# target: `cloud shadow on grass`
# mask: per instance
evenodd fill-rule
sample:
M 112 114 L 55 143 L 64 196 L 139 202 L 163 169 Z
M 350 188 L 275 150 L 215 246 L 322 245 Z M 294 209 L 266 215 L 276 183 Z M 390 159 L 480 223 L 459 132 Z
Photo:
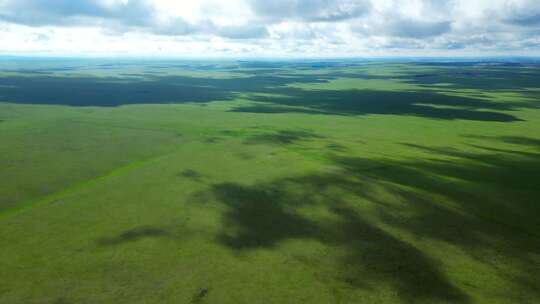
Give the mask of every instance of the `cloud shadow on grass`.
M 229 207 L 224 223 L 227 231 L 218 236 L 218 240 L 230 248 L 241 251 L 262 248 L 272 250 L 282 241 L 290 239 L 313 239 L 331 246 L 343 247 L 349 253 L 342 261 L 340 280 L 354 288 L 365 288 L 383 282 L 391 284 L 406 303 L 413 303 L 419 299 L 443 299 L 461 303 L 467 302 L 467 297 L 449 282 L 438 268 L 437 263 L 417 249 L 363 219 L 355 209 L 341 206 L 332 206 L 331 211 L 340 219 L 331 223 L 322 223 L 303 217 L 295 211 L 295 205 L 304 204 L 305 194 L 297 197 L 282 190 L 282 185 L 276 184 L 248 187 L 231 183 L 215 185 L 213 189 L 215 196 Z M 305 185 L 310 178 L 305 178 L 301 183 L 314 192 L 315 185 Z M 333 180 L 339 184 L 339 180 L 328 178 L 327 183 Z M 315 184 L 323 180 L 314 177 Z M 291 180 L 284 183 L 300 182 Z
M 310 74 L 309 72 L 325 68 L 306 68 L 305 73 L 292 74 L 283 65 L 278 69 L 256 73 L 246 70 L 242 78 L 237 75 L 226 78 L 194 77 L 175 75 L 157 75 L 149 71 L 138 76 L 102 77 L 81 74 L 59 75 L 52 72 L 34 73 L 27 71 L 20 74 L 6 75 L 0 76 L 0 93 L 3 101 L 26 104 L 51 104 L 75 106 L 118 106 L 132 104 L 204 103 L 215 101 L 230 101 L 240 97 L 250 99 L 252 103 L 235 107 L 230 111 L 242 113 L 279 114 L 287 113 L 333 115 L 406 115 L 445 120 L 461 119 L 465 120 L 507 122 L 521 120 L 508 112 L 526 105 L 520 104 L 491 102 L 486 99 L 445 95 L 443 90 L 390 91 L 380 90 L 359 90 L 355 89 L 341 90 L 311 90 L 293 86 L 295 84 L 312 84 L 325 83 L 340 77 L 346 77 L 360 79 L 386 79 L 386 76 L 367 75 L 361 72 L 340 72 L 333 69 L 323 70 L 327 73 Z M 403 81 L 416 79 L 412 74 L 401 76 Z M 240 70 L 233 70 L 238 74 Z
M 274 132 L 254 135 L 247 138 L 243 143 L 250 144 L 265 144 L 286 145 L 295 143 L 304 140 L 308 140 L 312 139 L 321 138 L 321 136 L 314 133 L 310 131 L 304 130 L 280 130 Z
M 231 110 L 235 112 L 268 113 L 275 106 L 277 113 L 285 112 L 288 108 L 290 113 L 303 112 L 307 109 L 314 114 L 347 115 L 403 115 L 437 119 L 452 120 L 459 119 L 466 120 L 500 122 L 512 122 L 522 120 L 514 116 L 500 111 L 513 111 L 513 106 L 509 104 L 495 103 L 478 99 L 445 95 L 426 91 L 388 91 L 366 90 L 308 90 L 288 88 L 280 92 L 280 96 L 259 96 L 254 99 L 259 103 L 252 107 L 244 106 Z
M 328 246 L 342 248 L 347 254 L 341 259 L 340 280 L 354 288 L 369 288 L 381 283 L 391 284 L 404 303 L 415 303 L 420 300 L 445 301 L 452 303 L 468 303 L 470 298 L 441 269 L 439 260 L 403 238 L 403 234 L 412 234 L 420 240 L 431 239 L 460 249 L 474 259 L 492 268 L 499 275 L 510 281 L 519 281 L 522 287 L 531 290 L 522 301 L 540 300 L 540 293 L 536 292 L 540 286 L 535 265 L 540 254 L 540 223 L 538 219 L 540 190 L 537 186 L 540 169 L 540 154 L 519 154 L 485 151 L 481 153 L 407 144 L 403 147 L 420 150 L 434 158 L 412 160 L 375 160 L 352 157 L 330 157 L 342 171 L 287 178 L 251 185 L 225 183 L 213 185 L 209 192 L 227 207 L 223 220 L 223 231 L 217 238 L 222 244 L 234 250 L 245 251 L 256 249 L 277 250 L 281 242 L 292 239 L 317 241 Z M 320 220 L 305 216 L 300 210 L 306 206 L 324 208 L 334 216 Z M 510 264 L 515 273 L 509 274 L 505 266 L 498 265 L 501 258 Z M 373 208 L 368 211 L 357 204 L 366 200 Z M 373 188 L 383 189 L 388 195 L 374 195 Z M 345 195 L 336 197 L 336 189 Z M 528 143 L 527 139 L 515 142 Z M 370 217 L 364 212 L 372 212 Z
M 152 227 L 135 227 L 137 228 L 130 229 L 116 236 L 112 237 L 107 237 L 99 239 L 97 243 L 102 246 L 109 246 L 122 245 L 120 244 L 135 242 L 147 238 L 165 237 L 169 237 L 169 232 L 160 228 Z

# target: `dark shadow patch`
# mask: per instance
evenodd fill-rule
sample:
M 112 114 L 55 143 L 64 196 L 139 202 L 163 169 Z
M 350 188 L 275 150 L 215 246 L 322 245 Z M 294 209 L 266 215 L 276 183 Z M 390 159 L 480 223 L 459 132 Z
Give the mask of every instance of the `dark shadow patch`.
M 469 146 L 491 152 L 496 153 L 515 154 L 525 156 L 532 156 L 536 154 L 532 152 L 526 152 L 519 150 L 504 149 L 491 147 L 483 145 L 473 144 L 468 144 Z
M 409 75 L 404 75 L 399 77 L 406 82 L 424 86 L 429 88 L 438 87 L 442 89 L 462 90 L 465 89 L 480 89 L 502 91 L 522 91 L 526 88 L 537 88 L 540 75 L 537 68 L 531 69 L 522 64 L 514 65 L 509 63 L 495 65 L 478 62 L 468 64 L 454 63 L 447 64 L 437 63 L 433 63 L 429 65 L 437 68 L 436 73 Z M 441 84 L 446 84 L 443 86 L 438 86 Z
M 57 299 L 52 303 L 55 304 L 68 304 L 72 303 L 65 298 L 61 297 Z
M 219 236 L 219 240 L 231 247 L 238 249 L 264 247 L 273 247 L 277 241 L 288 238 L 297 237 L 302 238 L 310 235 L 310 233 L 316 226 L 309 221 L 304 219 L 280 204 L 276 203 L 283 199 L 285 194 L 278 189 L 270 188 L 261 188 L 245 187 L 237 184 L 229 183 L 215 185 L 213 188 L 214 195 L 231 207 L 230 211 L 226 215 L 227 226 L 237 228 L 236 230 Z
M 292 108 L 296 107 L 300 110 L 307 109 L 315 111 L 319 114 L 342 115 L 370 115 L 374 114 L 387 115 L 406 115 L 437 119 L 452 120 L 460 119 L 464 120 L 509 122 L 522 120 L 510 114 L 497 111 L 510 111 L 515 107 L 511 104 L 490 102 L 485 100 L 462 97 L 452 96 L 426 91 L 394 91 L 358 90 L 305 90 L 293 88 L 282 88 L 279 96 L 259 96 L 255 99 L 259 102 L 264 102 L 270 105 L 286 106 Z M 243 112 L 259 113 L 260 104 L 252 107 L 246 106 L 241 107 Z
M 305 109 L 294 107 L 285 107 L 266 105 L 254 105 L 252 106 L 246 106 L 236 107 L 230 111 L 233 112 L 253 113 L 262 114 L 278 114 L 291 113 L 312 114 L 326 114 L 325 112 L 313 110 Z
M 347 148 L 345 146 L 335 143 L 331 143 L 326 146 L 327 150 L 328 149 L 335 152 L 343 152 L 347 151 Z
M 536 153 L 522 150 L 500 148 L 487 146 L 487 142 L 498 142 L 517 146 L 530 148 L 535 149 L 540 149 L 540 139 L 522 136 L 491 136 L 475 135 L 467 134 L 462 136 L 468 139 L 474 140 L 474 143 L 467 143 L 471 146 L 481 149 L 494 152 L 519 154 L 522 155 L 529 155 Z M 482 144 L 477 143 L 482 141 Z
M 529 146 L 535 148 L 540 149 L 540 139 L 535 139 L 526 137 L 512 136 L 502 136 L 504 137 L 499 137 L 500 140 L 506 143 Z
M 309 200 L 321 199 L 327 187 L 343 185 L 347 188 L 347 182 L 344 177 L 336 176 L 309 177 L 279 181 L 269 184 L 257 186 L 243 186 L 236 184 L 220 184 L 213 187 L 214 195 L 229 207 L 224 218 L 224 227 L 229 227 L 217 238 L 220 242 L 236 250 L 246 250 L 262 248 L 271 249 L 280 242 L 289 239 L 315 239 L 328 245 L 342 247 L 349 253 L 343 261 L 342 270 L 343 276 L 339 279 L 355 288 L 368 288 L 381 282 L 391 283 L 407 303 L 412 303 L 419 299 L 442 299 L 458 303 L 467 302 L 467 297 L 451 284 L 439 270 L 437 264 L 417 249 L 369 223 L 357 214 L 355 210 L 347 207 L 331 207 L 338 220 L 325 223 L 321 223 L 310 220 L 296 213 L 295 206 L 313 203 Z M 300 192 L 295 193 L 285 190 L 291 183 L 303 188 Z
M 210 144 L 221 142 L 219 141 L 223 141 L 223 137 L 211 136 L 213 137 L 207 137 L 202 141 L 205 143 L 212 143 Z
M 194 295 L 191 301 L 191 303 L 196 304 L 201 304 L 207 296 L 210 291 L 210 289 L 206 288 L 200 288 Z
M 196 171 L 192 169 L 186 169 L 180 173 L 180 176 L 184 178 L 190 179 L 194 181 L 201 181 L 203 177 L 203 175 Z
M 345 242 L 352 252 L 343 262 L 345 268 L 347 268 L 345 280 L 348 284 L 360 288 L 364 287 L 365 282 L 358 279 L 366 273 L 371 274 L 369 280 L 387 282 L 393 285 L 400 297 L 405 303 L 415 303 L 420 300 L 441 299 L 454 303 L 463 303 L 468 301 L 467 296 L 449 282 L 445 275 L 440 271 L 437 263 L 413 246 L 370 224 L 364 220 L 351 208 L 336 207 L 331 210 L 342 219 L 339 228 L 342 239 L 337 239 L 338 244 Z
M 221 134 L 225 136 L 235 137 L 242 136 L 244 133 L 244 131 L 240 130 L 231 130 L 227 129 L 219 132 Z
M 282 130 L 271 133 L 255 135 L 248 138 L 243 143 L 250 144 L 269 144 L 286 145 L 295 143 L 299 141 L 313 139 L 322 137 L 310 131 L 302 130 Z
M 238 157 L 244 160 L 251 160 L 256 158 L 256 156 L 252 154 L 246 152 L 242 152 L 237 154 Z
M 407 148 L 419 150 L 434 157 L 400 161 L 388 159 L 380 160 L 334 156 L 330 159 L 341 171 L 278 179 L 270 182 L 251 185 L 229 183 L 213 185 L 210 193 L 227 207 L 223 219 L 223 231 L 218 237 L 219 241 L 232 249 L 243 251 L 255 249 L 275 250 L 281 242 L 291 239 L 315 240 L 328 246 L 341 248 L 346 253 L 341 260 L 340 281 L 354 288 L 369 288 L 382 284 L 391 284 L 404 303 L 444 301 L 454 303 L 468 303 L 470 298 L 457 287 L 475 282 L 452 282 L 440 268 L 438 260 L 402 238 L 403 235 L 413 235 L 420 239 L 431 239 L 458 248 L 479 262 L 490 267 L 504 278 L 510 266 L 515 272 L 509 280 L 519 279 L 524 289 L 530 288 L 529 299 L 540 299 L 540 282 L 537 275 L 537 258 L 540 253 L 540 227 L 538 199 L 540 192 L 537 182 L 540 178 L 540 153 L 519 154 L 495 152 L 476 153 L 447 148 L 427 147 L 406 143 Z M 317 220 L 298 212 L 308 206 L 326 209 L 335 216 Z M 369 217 L 363 216 L 365 211 L 356 204 L 367 201 L 373 204 L 374 214 Z M 371 189 L 383 189 L 387 195 L 379 195 Z M 522 141 L 523 146 L 529 146 L 529 141 Z
M 124 243 L 134 242 L 145 238 L 149 238 L 164 237 L 169 236 L 168 232 L 162 229 L 153 227 L 138 227 L 126 231 L 117 236 L 111 237 L 102 238 L 97 241 L 98 244 L 102 246 L 107 246 L 120 245 Z
M 218 78 L 202 78 L 174 75 L 157 75 L 153 73 L 151 65 L 139 65 L 149 70 L 140 77 L 93 77 L 75 73 L 67 75 L 57 75 L 54 71 L 44 75 L 27 70 L 19 71 L 25 75 L 12 75 L 0 77 L 0 87 L 9 88 L 0 90 L 7 102 L 35 104 L 55 104 L 75 106 L 117 106 L 131 104 L 200 103 L 235 100 L 240 96 L 252 100 L 253 104 L 232 108 L 232 112 L 276 114 L 287 113 L 341 115 L 408 115 L 436 119 L 511 122 L 521 120 L 507 112 L 532 105 L 528 103 L 492 102 L 485 98 L 478 98 L 450 96 L 451 92 L 442 88 L 432 90 L 426 87 L 413 91 L 355 90 L 337 90 L 303 89 L 290 84 L 314 84 L 325 83 L 340 77 L 346 77 L 360 79 L 389 79 L 413 82 L 423 81 L 430 87 L 433 76 L 415 77 L 414 73 L 404 67 L 393 76 L 366 75 L 363 71 L 347 72 L 334 69 L 348 66 L 289 63 L 277 62 L 267 71 L 245 70 L 244 77 Z M 482 80 L 485 89 L 491 89 L 490 83 L 505 84 L 517 74 L 517 78 L 525 78 L 524 82 L 520 82 L 521 88 L 528 88 L 537 83 L 540 76 L 506 70 L 506 75 L 500 72 L 495 79 L 491 78 Z M 242 74 L 243 64 L 226 67 L 211 65 L 184 65 L 183 69 L 203 71 L 209 69 L 231 71 Z M 452 74 L 446 78 L 435 77 L 437 82 L 459 82 L 466 88 L 467 83 L 485 76 L 471 78 L 465 71 L 462 78 Z M 299 64 L 306 70 L 305 74 L 290 72 L 290 68 L 298 68 Z M 482 72 L 491 73 L 487 68 L 474 67 Z M 513 88 L 519 92 L 519 85 Z M 318 73 L 309 73 L 316 69 Z
M 6 87 L 10 89 L 0 89 L 5 101 L 24 104 L 54 104 L 74 106 L 101 106 L 108 107 L 132 104 L 201 103 L 222 100 L 233 100 L 241 93 L 270 93 L 291 82 L 318 83 L 322 81 L 309 76 L 297 75 L 293 77 L 282 77 L 274 75 L 256 75 L 248 77 L 216 78 L 202 78 L 183 76 L 149 74 L 139 78 L 133 77 L 96 77 L 78 74 L 66 76 L 52 74 L 43 75 L 26 71 L 23 76 L 15 75 L 0 77 L 0 87 Z

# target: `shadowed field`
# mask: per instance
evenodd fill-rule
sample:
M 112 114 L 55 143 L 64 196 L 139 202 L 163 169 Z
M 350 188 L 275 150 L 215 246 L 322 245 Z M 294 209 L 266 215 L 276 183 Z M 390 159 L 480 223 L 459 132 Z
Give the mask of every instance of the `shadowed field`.
M 128 62 L 84 61 L 28 62 L 0 63 L 0 270 L 0 303 L 536 303 L 540 301 L 540 184 L 540 72 L 535 64 L 474 63 L 280 62 Z

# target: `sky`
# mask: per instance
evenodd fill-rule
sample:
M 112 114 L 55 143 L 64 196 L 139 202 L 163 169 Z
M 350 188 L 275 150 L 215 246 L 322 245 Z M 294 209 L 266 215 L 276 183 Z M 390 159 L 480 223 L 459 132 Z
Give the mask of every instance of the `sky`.
M 222 57 L 285 57 L 304 58 L 327 57 L 436 56 L 540 56 L 540 0 L 262 0 L 0 0 L 0 55 L 79 56 Z

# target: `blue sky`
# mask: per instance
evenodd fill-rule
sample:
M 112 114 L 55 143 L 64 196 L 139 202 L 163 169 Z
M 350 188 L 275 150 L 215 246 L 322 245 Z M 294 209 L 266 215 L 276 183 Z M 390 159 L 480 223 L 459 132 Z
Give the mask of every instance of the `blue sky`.
M 278 0 L 49 0 L 0 0 L 0 54 L 19 55 L 130 56 L 217 57 L 331 57 L 394 56 L 490 56 L 511 55 L 540 56 L 540 0 Z

